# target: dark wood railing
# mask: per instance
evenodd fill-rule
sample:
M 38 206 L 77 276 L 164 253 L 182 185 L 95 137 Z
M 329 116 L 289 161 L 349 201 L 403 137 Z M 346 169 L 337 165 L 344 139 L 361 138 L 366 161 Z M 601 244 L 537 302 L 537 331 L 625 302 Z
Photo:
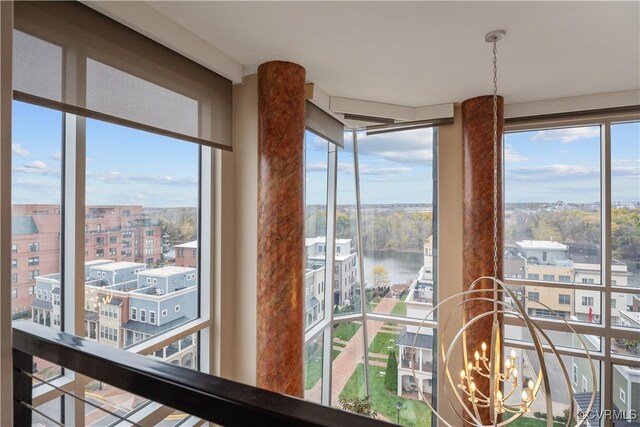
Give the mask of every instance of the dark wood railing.
M 166 363 L 122 350 L 106 347 L 95 342 L 61 332 L 30 322 L 17 322 L 13 329 L 14 391 L 14 426 L 31 426 L 32 411 L 20 402 L 32 405 L 32 379 L 24 372 L 31 373 L 34 357 L 38 357 L 75 372 L 202 419 L 224 426 L 338 426 L 363 427 L 388 426 L 388 423 L 305 401 Z

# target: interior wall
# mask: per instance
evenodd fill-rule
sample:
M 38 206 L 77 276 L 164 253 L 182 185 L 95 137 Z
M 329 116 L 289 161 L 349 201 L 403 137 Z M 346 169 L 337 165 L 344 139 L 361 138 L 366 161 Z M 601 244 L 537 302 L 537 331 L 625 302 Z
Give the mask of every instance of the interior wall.
M 222 152 L 219 175 L 221 183 L 221 212 L 220 277 L 222 293 L 217 310 L 224 322 L 218 322 L 224 327 L 219 331 L 223 338 L 219 343 L 219 370 L 221 376 L 250 385 L 256 385 L 256 329 L 257 235 L 258 135 L 258 106 L 257 75 L 245 76 L 242 84 L 233 85 L 233 153 Z
M 454 104 L 454 124 L 440 127 L 438 131 L 438 171 L 439 175 L 438 226 L 438 292 L 438 297 L 440 301 L 462 291 L 463 287 L 463 170 L 463 139 L 461 109 L 460 104 Z M 448 403 L 453 401 L 446 398 L 444 390 L 444 367 L 440 357 L 440 352 L 438 363 L 438 380 L 439 414 L 446 420 L 454 421 L 460 419 Z M 450 370 L 455 381 L 458 366 L 462 366 L 462 354 L 455 351 L 450 361 Z M 445 344 L 451 342 L 458 328 L 450 326 L 444 339 Z M 452 326 L 462 321 L 461 316 L 452 317 Z

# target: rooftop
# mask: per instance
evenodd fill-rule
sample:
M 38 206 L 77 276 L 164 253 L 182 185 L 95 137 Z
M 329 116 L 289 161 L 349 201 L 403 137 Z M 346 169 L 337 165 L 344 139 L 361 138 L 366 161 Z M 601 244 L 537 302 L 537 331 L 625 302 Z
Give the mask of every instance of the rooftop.
M 305 243 L 307 247 L 316 244 L 320 243 L 324 244 L 326 242 L 326 238 L 322 236 L 318 236 L 320 237 L 307 238 L 305 239 Z M 336 244 L 346 244 L 351 243 L 351 239 L 335 239 Z
M 39 232 L 39 231 L 35 222 L 31 216 L 22 216 L 20 217 L 12 217 L 11 221 L 12 231 L 12 235 L 18 235 L 35 234 Z
M 198 246 L 197 241 L 197 240 L 193 240 L 195 241 L 192 241 L 177 245 L 174 246 L 174 248 L 193 248 L 197 249 Z
M 148 276 L 163 277 L 167 277 L 175 275 L 188 273 L 197 271 L 195 268 L 186 267 L 168 266 L 163 267 L 150 270 L 146 270 L 140 273 L 142 275 Z
M 520 248 L 525 249 L 555 250 L 567 250 L 568 246 L 558 242 L 553 241 L 537 240 L 524 240 L 522 241 L 517 241 L 516 243 Z

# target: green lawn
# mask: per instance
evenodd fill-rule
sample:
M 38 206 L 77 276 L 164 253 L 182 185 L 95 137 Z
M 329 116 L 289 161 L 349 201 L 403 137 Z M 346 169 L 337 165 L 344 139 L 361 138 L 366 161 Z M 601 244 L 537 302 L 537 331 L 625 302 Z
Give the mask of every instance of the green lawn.
M 316 350 L 306 356 L 305 365 L 305 390 L 311 389 L 317 382 L 320 378 L 322 374 L 322 348 L 320 345 Z
M 406 308 L 406 303 L 401 301 L 400 301 L 396 303 L 391 312 L 392 315 L 394 315 L 406 317 L 407 313 Z
M 395 350 L 395 342 L 398 338 L 398 334 L 394 334 L 385 332 L 378 332 L 369 346 L 369 351 L 375 353 L 384 354 L 388 354 L 389 350 L 387 347 L 390 346 Z
M 396 402 L 399 400 L 403 403 L 403 407 L 400 413 L 400 424 L 404 426 L 409 426 L 413 427 L 422 426 L 431 426 L 431 412 L 424 402 L 416 400 L 397 397 L 395 393 L 390 393 L 384 389 L 384 376 L 379 375 L 384 368 L 369 365 L 369 369 L 371 393 L 374 407 L 379 413 L 394 423 L 397 418 Z M 363 370 L 363 365 L 361 362 L 358 366 L 347 382 L 340 396 L 353 396 L 364 397 Z
M 344 341 L 349 341 L 355 334 L 361 326 L 361 323 L 347 322 L 349 323 L 342 323 L 337 326 L 334 330 L 334 337 Z
M 332 363 L 340 353 L 340 351 L 333 349 L 332 350 L 331 356 L 332 358 Z

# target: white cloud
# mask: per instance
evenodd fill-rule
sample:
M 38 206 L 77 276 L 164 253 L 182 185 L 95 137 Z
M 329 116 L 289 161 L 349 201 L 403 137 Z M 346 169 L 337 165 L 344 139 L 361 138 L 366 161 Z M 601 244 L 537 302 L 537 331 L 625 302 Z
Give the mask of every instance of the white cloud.
M 518 153 L 514 150 L 510 144 L 506 144 L 505 147 L 504 151 L 505 161 L 511 163 L 523 162 L 529 160 L 528 158 Z
M 533 141 L 537 141 L 569 143 L 577 140 L 591 138 L 600 136 L 600 128 L 596 126 L 589 127 L 581 127 L 557 129 L 539 131 L 529 139 Z
M 107 184 L 137 184 L 144 183 L 148 184 L 169 185 L 175 186 L 186 185 L 194 185 L 198 183 L 196 178 L 178 178 L 167 175 L 156 175 L 136 174 L 114 171 L 94 173 L 88 170 L 87 176 L 94 179 L 101 181 Z
M 600 174 L 599 168 L 590 166 L 580 165 L 553 164 L 541 166 L 525 167 L 513 169 L 506 172 L 506 181 L 525 181 L 533 183 L 545 181 L 553 181 L 561 179 L 569 181 L 574 180 L 597 178 Z
M 62 152 L 60 151 L 56 151 L 58 152 L 53 152 L 50 154 L 50 158 L 54 160 L 62 160 Z
M 627 160 L 616 160 L 612 161 L 612 176 L 621 177 L 640 177 L 640 159 L 629 159 Z
M 35 160 L 35 161 L 25 164 L 24 167 L 32 169 L 43 170 L 47 170 L 48 166 L 43 161 L 39 160 Z
M 60 183 L 56 183 L 51 181 L 46 180 L 30 179 L 12 179 L 12 185 L 14 186 L 26 188 L 31 189 L 56 189 L 60 190 Z
M 358 135 L 358 150 L 361 155 L 369 155 L 389 162 L 430 165 L 433 159 L 433 133 L 431 129 L 418 129 L 416 130 L 367 136 L 365 135 Z
M 407 167 L 391 167 L 373 168 L 366 165 L 360 165 L 360 173 L 363 175 L 375 175 L 379 176 L 384 175 L 393 175 L 405 173 L 411 171 L 411 168 Z
M 12 153 L 13 155 L 22 156 L 28 156 L 30 153 L 27 149 L 23 148 L 20 143 L 12 143 Z

